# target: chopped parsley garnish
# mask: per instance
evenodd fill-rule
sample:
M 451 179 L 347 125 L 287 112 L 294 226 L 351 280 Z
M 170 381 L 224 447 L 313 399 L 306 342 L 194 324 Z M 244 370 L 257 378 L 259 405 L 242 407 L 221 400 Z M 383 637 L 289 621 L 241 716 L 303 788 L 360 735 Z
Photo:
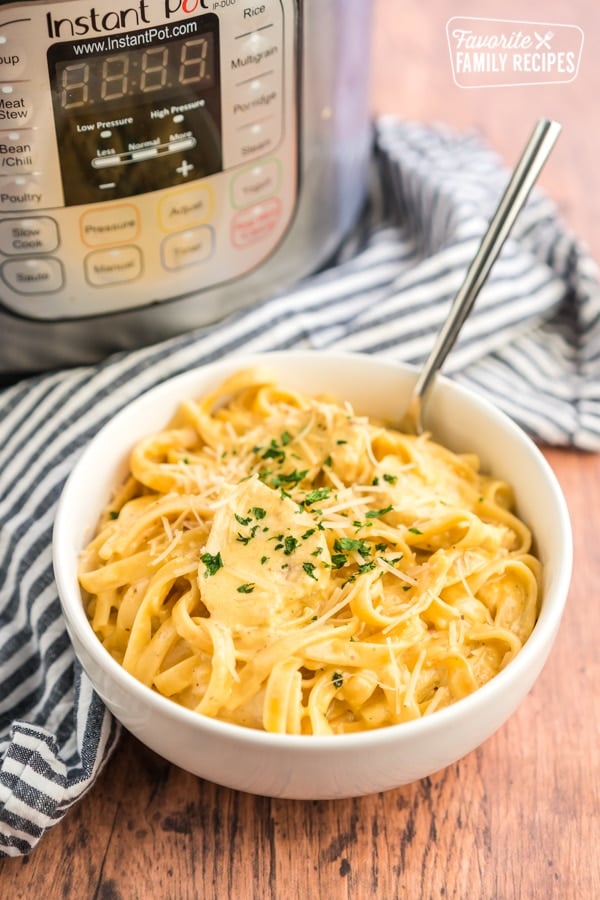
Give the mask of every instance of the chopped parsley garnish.
M 109 513 L 109 519 L 114 520 L 118 519 L 119 515 L 119 511 L 113 510 L 112 509 Z
M 347 552 L 356 551 L 363 555 L 368 555 L 370 552 L 370 547 L 367 542 L 359 539 L 349 538 L 341 537 L 343 538 L 337 538 L 334 543 L 334 550 L 341 552 Z
M 271 485 L 274 487 L 280 487 L 283 485 L 290 485 L 295 486 L 305 478 L 308 473 L 308 470 L 295 470 L 289 473 L 281 473 L 275 474 L 271 480 Z
M 343 554 L 333 554 L 331 558 L 333 569 L 339 569 L 346 565 L 348 561 L 347 555 Z
M 300 543 L 298 539 L 291 535 L 285 537 L 284 542 L 284 554 L 288 556 L 292 554 L 297 548 Z
M 317 577 L 315 574 L 316 565 L 308 561 L 303 563 L 303 570 L 307 575 L 317 581 Z
M 205 571 L 206 576 L 211 576 L 215 575 L 217 571 L 223 567 L 223 563 L 220 552 L 214 555 L 207 552 L 201 556 L 201 560 L 205 566 L 206 572 Z
M 346 440 L 340 439 L 336 441 L 337 446 L 338 445 L 343 445 L 348 443 L 348 441 Z
M 386 514 L 390 512 L 394 509 L 393 504 L 378 510 L 368 510 L 366 513 L 366 518 L 371 519 L 375 518 L 379 518 Z
M 263 565 L 268 561 L 269 557 L 265 555 L 261 557 L 261 564 Z
M 306 540 L 314 534 L 316 530 L 316 528 L 311 528 L 302 534 L 302 540 Z
M 253 592 L 255 588 L 255 583 L 246 583 L 241 585 L 237 588 L 237 592 L 244 594 L 249 594 Z
M 392 485 L 396 483 L 398 479 L 398 477 L 394 475 L 388 473 L 384 473 L 383 476 L 384 481 Z
M 262 453 L 261 459 L 273 459 L 281 463 L 285 461 L 286 454 L 275 439 L 270 442 L 270 446 Z
M 261 520 L 265 518 L 267 514 L 267 512 L 264 508 L 260 507 L 253 507 L 251 511 L 254 516 L 256 520 Z
M 343 675 L 337 671 L 332 674 L 332 682 L 334 687 L 338 690 L 343 686 Z
M 415 527 L 409 527 L 408 530 L 411 533 L 417 535 L 422 535 L 423 533 L 421 530 Z
M 238 523 L 245 526 L 246 525 L 251 521 L 251 517 L 243 517 L 237 514 L 235 514 L 235 518 Z
M 325 499 L 329 496 L 331 492 L 331 488 L 327 487 L 319 488 L 309 492 L 306 496 L 303 501 L 304 505 L 311 505 L 321 500 Z

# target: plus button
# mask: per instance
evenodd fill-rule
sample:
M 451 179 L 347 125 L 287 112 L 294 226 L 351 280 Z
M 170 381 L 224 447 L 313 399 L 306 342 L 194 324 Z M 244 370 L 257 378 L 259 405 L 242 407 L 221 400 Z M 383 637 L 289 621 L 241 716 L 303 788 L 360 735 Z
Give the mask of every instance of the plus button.
M 187 177 L 190 172 L 194 169 L 194 165 L 189 163 L 185 159 L 177 169 L 175 170 L 184 177 Z

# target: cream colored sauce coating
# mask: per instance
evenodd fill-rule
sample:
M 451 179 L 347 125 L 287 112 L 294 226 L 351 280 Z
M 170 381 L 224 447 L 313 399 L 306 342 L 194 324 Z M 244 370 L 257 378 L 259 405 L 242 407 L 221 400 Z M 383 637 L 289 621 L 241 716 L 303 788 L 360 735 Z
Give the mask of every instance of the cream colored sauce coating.
M 209 397 L 184 401 L 168 428 L 139 442 L 131 454 L 131 476 L 106 509 L 96 536 L 81 556 L 80 578 L 93 628 L 105 647 L 130 672 L 153 689 L 198 712 L 250 727 L 294 734 L 335 734 L 382 727 L 427 715 L 464 697 L 493 677 L 517 654 L 533 628 L 538 610 L 541 566 L 531 551 L 531 532 L 514 512 L 511 486 L 479 472 L 477 457 L 454 454 L 425 436 L 408 436 L 355 413 L 348 405 L 328 397 L 313 398 L 285 389 L 263 370 L 238 372 Z

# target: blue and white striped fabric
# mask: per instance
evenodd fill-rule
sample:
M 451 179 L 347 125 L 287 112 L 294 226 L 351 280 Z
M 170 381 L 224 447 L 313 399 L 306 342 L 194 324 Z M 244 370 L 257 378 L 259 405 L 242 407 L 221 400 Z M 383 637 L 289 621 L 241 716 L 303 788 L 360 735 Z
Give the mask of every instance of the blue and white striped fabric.
M 138 351 L 115 356 L 99 365 L 34 377 L 0 391 L 0 856 L 29 853 L 41 837 L 92 784 L 117 743 L 119 727 L 103 707 L 74 658 L 62 620 L 52 572 L 51 533 L 56 504 L 64 482 L 85 442 L 125 403 L 162 380 L 235 351 L 256 351 L 301 347 L 349 349 L 416 363 L 425 357 L 509 176 L 494 155 L 475 137 L 384 118 L 377 122 L 372 200 L 356 230 L 329 267 L 290 290 L 211 327 Z M 488 396 L 543 443 L 600 450 L 600 293 L 594 264 L 581 246 L 563 229 L 549 200 L 536 192 L 522 214 L 444 370 Z

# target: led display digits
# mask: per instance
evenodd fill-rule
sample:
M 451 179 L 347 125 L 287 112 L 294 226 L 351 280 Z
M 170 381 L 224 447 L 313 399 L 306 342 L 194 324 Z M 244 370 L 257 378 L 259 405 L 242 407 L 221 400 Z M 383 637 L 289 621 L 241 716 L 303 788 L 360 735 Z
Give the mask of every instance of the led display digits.
M 138 95 L 145 98 L 164 90 L 171 90 L 176 86 L 210 87 L 215 81 L 215 58 L 213 33 L 142 49 L 129 50 L 84 60 L 58 63 L 56 67 L 56 78 L 60 107 L 64 110 L 76 110 L 89 104 L 116 101 Z

